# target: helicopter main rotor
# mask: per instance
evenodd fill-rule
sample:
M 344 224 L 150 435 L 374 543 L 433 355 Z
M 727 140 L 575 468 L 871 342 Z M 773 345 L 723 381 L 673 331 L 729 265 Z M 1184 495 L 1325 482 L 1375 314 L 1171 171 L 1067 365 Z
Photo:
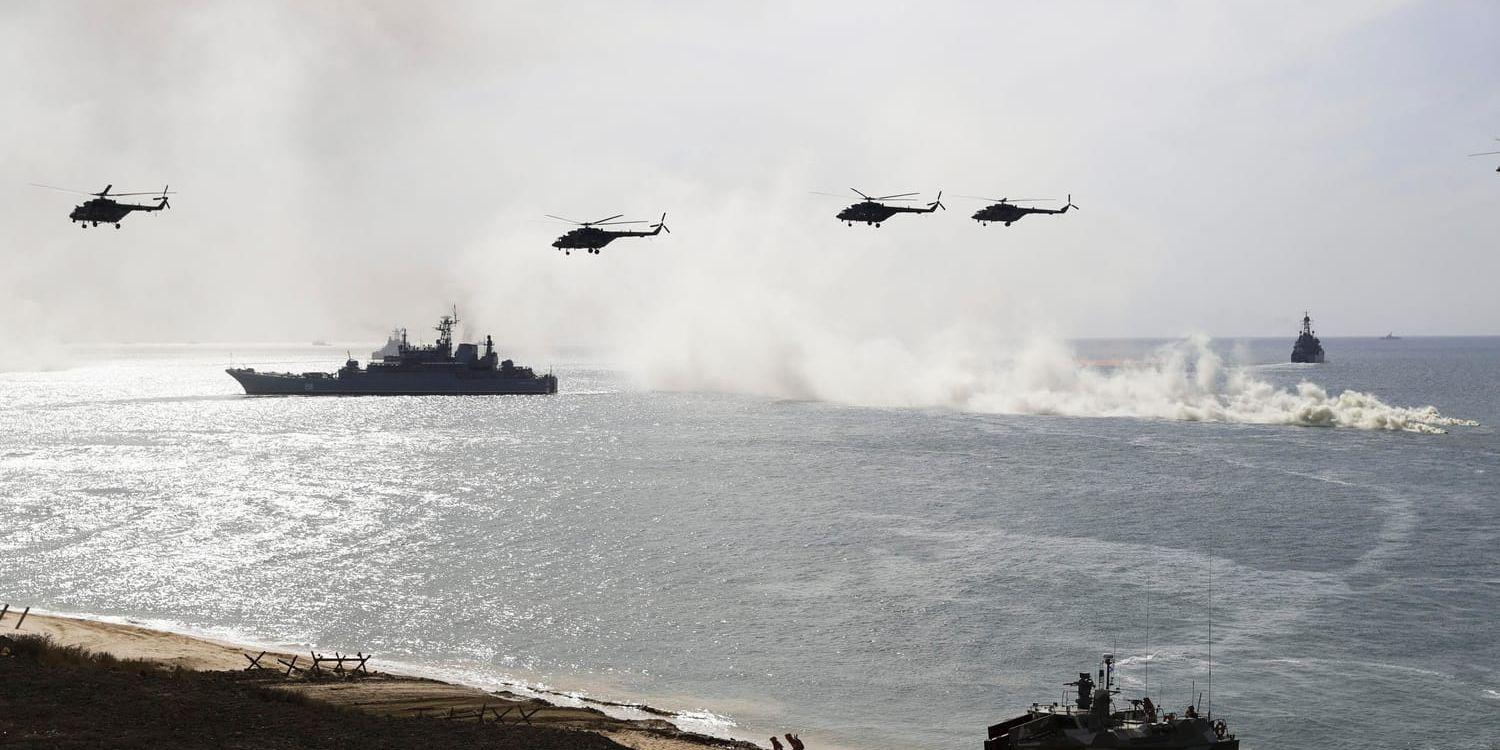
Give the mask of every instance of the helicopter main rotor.
M 544 217 L 583 227 L 606 226 L 648 223 L 642 220 L 613 221 L 623 216 L 623 214 L 620 214 L 598 220 L 581 222 L 554 215 L 544 215 Z
M 110 198 L 146 195 L 166 196 L 176 193 L 165 189 L 161 191 L 111 193 L 112 184 L 106 186 L 102 191 L 96 192 L 80 191 L 36 183 L 29 183 L 32 186 L 64 192 L 103 198 Z

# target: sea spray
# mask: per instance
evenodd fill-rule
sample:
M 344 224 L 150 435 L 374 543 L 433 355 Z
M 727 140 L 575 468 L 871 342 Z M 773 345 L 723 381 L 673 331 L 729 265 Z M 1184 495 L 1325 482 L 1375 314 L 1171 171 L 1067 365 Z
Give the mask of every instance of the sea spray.
M 1050 338 L 1033 338 L 1012 346 L 997 345 L 984 352 L 954 336 L 939 336 L 918 349 L 890 339 L 849 340 L 825 331 L 803 331 L 795 338 L 736 337 L 731 352 L 722 351 L 722 341 L 708 347 L 695 347 L 691 337 L 676 351 L 635 361 L 631 366 L 645 387 L 669 390 L 710 390 L 837 402 L 863 406 L 945 408 L 980 413 L 1139 418 L 1250 424 L 1275 424 L 1442 433 L 1445 426 L 1477 424 L 1444 416 L 1433 407 L 1391 406 L 1372 394 L 1349 390 L 1332 395 L 1322 386 L 1305 381 L 1292 388 L 1277 387 L 1247 368 L 1228 365 L 1201 335 L 1165 344 L 1143 359 L 1102 364 L 1083 361 L 1069 344 Z

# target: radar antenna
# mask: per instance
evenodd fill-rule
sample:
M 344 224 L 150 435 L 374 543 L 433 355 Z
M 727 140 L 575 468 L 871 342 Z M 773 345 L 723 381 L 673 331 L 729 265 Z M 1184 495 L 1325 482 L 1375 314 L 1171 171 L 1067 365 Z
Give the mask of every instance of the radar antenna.
M 454 326 L 459 320 L 455 305 L 450 315 L 443 315 L 435 329 L 439 332 L 439 337 L 436 343 L 436 347 L 443 351 L 451 351 L 452 345 L 452 332 Z

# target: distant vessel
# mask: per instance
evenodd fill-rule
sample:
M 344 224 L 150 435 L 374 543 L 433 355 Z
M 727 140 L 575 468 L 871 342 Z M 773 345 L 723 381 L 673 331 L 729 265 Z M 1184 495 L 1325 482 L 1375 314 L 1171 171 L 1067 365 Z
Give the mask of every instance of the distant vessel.
M 311 342 L 313 346 L 326 347 L 330 345 L 326 340 L 318 339 Z
M 1310 315 L 1305 312 L 1302 324 L 1302 330 L 1294 345 L 1291 356 L 1291 363 L 1323 363 L 1325 359 L 1325 354 L 1320 342 L 1312 330 Z
M 1079 680 L 1066 684 L 1077 688 L 1076 705 L 1033 703 L 1025 714 L 989 727 L 984 750 L 1086 750 L 1090 748 L 1136 748 L 1158 750 L 1238 750 L 1239 743 L 1224 721 L 1200 714 L 1190 705 L 1181 716 L 1171 713 L 1160 715 L 1148 697 L 1130 701 L 1131 708 L 1112 711 L 1112 697 L 1120 692 L 1114 685 L 1114 655 L 1105 653 L 1098 675 L 1103 686 L 1099 688 L 1088 673 L 1079 673 Z
M 1395 336 L 1393 332 L 1391 332 L 1386 335 L 1380 338 L 1383 340 L 1400 340 L 1402 337 Z
M 402 347 L 406 345 L 407 335 L 406 328 L 397 328 L 392 330 L 385 345 L 371 353 L 370 360 L 382 360 L 386 357 L 399 355 Z
M 251 395 L 472 395 L 553 394 L 557 392 L 557 379 L 553 374 L 538 375 L 530 368 L 515 365 L 511 360 L 498 361 L 491 337 L 486 336 L 483 355 L 479 355 L 478 344 L 464 343 L 453 346 L 452 328 L 458 322 L 456 314 L 442 316 L 436 329 L 441 335 L 433 346 L 409 346 L 403 332 L 396 353 L 371 362 L 363 370 L 355 359 L 350 359 L 335 373 L 314 372 L 296 373 L 260 373 L 251 368 L 233 368 L 226 370 Z

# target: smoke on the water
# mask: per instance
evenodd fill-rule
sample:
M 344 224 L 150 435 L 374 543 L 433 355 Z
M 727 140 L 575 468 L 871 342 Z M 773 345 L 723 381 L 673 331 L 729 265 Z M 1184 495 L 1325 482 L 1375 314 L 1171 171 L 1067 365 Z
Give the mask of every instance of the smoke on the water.
M 713 345 L 653 351 L 656 356 L 636 362 L 635 369 L 646 387 L 691 390 L 703 389 L 883 407 L 934 407 L 981 413 L 1116 417 L 1277 425 L 1295 425 L 1442 433 L 1445 426 L 1476 423 L 1444 416 L 1433 407 L 1406 407 L 1387 404 L 1372 394 L 1347 390 L 1335 394 L 1306 380 L 1291 389 L 1272 384 L 1249 368 L 1232 366 L 1210 347 L 1208 337 L 1195 336 L 1164 345 L 1142 360 L 1101 365 L 1087 363 L 1066 343 L 1040 336 L 998 351 L 969 349 L 951 336 L 916 349 L 888 340 L 847 341 L 831 335 L 806 335 L 779 340 L 758 350 L 741 342 L 729 352 Z

